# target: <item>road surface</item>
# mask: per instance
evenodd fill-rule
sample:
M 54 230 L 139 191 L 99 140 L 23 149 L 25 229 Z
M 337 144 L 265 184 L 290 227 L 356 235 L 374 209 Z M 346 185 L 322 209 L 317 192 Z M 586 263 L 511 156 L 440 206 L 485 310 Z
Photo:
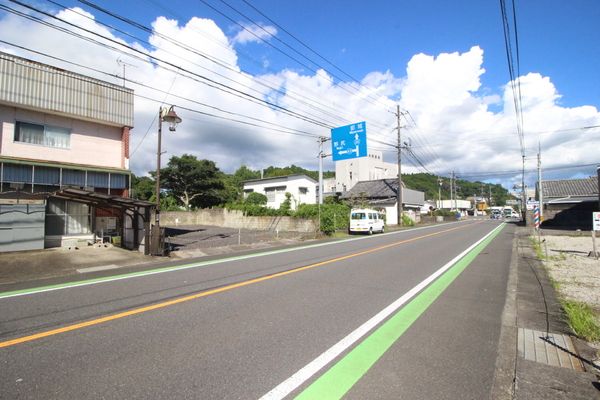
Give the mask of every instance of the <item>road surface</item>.
M 489 398 L 492 388 L 510 262 L 512 255 L 514 226 L 490 219 L 466 221 L 348 239 L 316 245 L 167 268 L 144 273 L 25 292 L 0 294 L 0 398 L 91 399 L 109 398 L 260 399 L 304 398 L 323 399 L 424 399 Z

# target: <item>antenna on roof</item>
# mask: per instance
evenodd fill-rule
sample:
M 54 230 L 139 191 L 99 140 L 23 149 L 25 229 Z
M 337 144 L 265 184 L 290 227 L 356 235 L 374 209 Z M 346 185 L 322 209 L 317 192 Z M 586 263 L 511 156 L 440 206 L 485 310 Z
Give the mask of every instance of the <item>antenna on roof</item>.
M 120 58 L 116 60 L 118 65 L 123 67 L 123 85 L 125 88 L 126 78 L 126 67 L 133 67 L 138 68 L 138 67 L 132 64 L 130 64 L 123 62 Z

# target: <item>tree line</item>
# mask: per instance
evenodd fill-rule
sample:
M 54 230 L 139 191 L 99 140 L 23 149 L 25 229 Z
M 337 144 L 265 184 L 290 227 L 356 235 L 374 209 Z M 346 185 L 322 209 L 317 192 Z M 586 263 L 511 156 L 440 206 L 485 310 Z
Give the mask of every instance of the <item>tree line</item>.
M 265 205 L 254 198 L 244 200 L 242 182 L 248 180 L 299 174 L 305 174 L 318 181 L 318 171 L 312 171 L 293 165 L 282 168 L 271 166 L 262 170 L 253 170 L 242 164 L 233 174 L 226 174 L 217 167 L 215 162 L 205 159 L 199 160 L 196 156 L 185 154 L 180 157 L 172 155 L 166 167 L 160 170 L 161 190 L 160 197 L 161 209 L 165 211 L 175 211 L 200 209 L 218 207 L 239 208 Z M 452 195 L 465 199 L 471 196 L 492 198 L 492 205 L 505 205 L 506 200 L 513 198 L 508 191 L 498 184 L 493 185 L 477 181 L 456 180 Z M 441 180 L 436 176 L 428 173 L 403 174 L 403 180 L 407 188 L 423 191 L 426 199 L 437 200 L 440 195 L 444 199 L 450 199 L 450 180 L 446 178 Z M 148 176 L 137 177 L 132 175 L 132 198 L 156 202 L 155 193 L 156 186 L 155 171 L 150 171 Z M 335 171 L 324 171 L 323 179 L 335 177 Z M 327 203 L 343 204 L 338 198 L 327 199 Z
M 199 160 L 196 156 L 185 154 L 181 157 L 175 156 L 171 157 L 166 167 L 160 170 L 160 184 L 161 190 L 160 197 L 161 209 L 167 211 L 191 210 L 216 207 L 239 203 L 244 200 L 242 182 L 248 180 L 299 174 L 305 174 L 318 181 L 318 171 L 312 171 L 293 165 L 283 168 L 271 166 L 261 171 L 249 169 L 246 165 L 242 165 L 232 174 L 226 174 L 217 167 L 215 162 L 205 159 Z M 156 171 L 150 171 L 148 176 L 137 177 L 132 175 L 132 190 L 131 197 L 137 199 L 156 202 Z M 335 171 L 325 171 L 322 177 L 327 178 L 335 177 Z

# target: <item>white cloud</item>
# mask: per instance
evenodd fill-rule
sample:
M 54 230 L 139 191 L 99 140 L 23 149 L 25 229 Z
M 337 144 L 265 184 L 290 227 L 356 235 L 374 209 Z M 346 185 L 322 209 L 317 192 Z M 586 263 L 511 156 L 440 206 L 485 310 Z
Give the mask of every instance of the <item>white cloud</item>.
M 172 155 L 191 154 L 212 160 L 225 172 L 232 172 L 243 163 L 253 168 L 294 164 L 313 170 L 318 166 L 316 138 L 281 132 L 290 131 L 329 136 L 329 128 L 313 124 L 309 120 L 325 121 L 329 126 L 340 126 L 367 120 L 371 147 L 389 150 L 389 162 L 395 162 L 394 147 L 384 146 L 379 142 L 393 143 L 396 136 L 396 100 L 400 99 L 400 106 L 410 112 L 403 135 L 411 138 L 414 152 L 430 172 L 446 176 L 453 169 L 465 177 L 472 173 L 478 180 L 502 171 L 521 170 L 521 156 L 509 86 L 492 90 L 482 87 L 484 54 L 480 47 L 472 47 L 468 52 L 431 55 L 417 54 L 407 64 L 406 77 L 395 77 L 390 71 L 369 73 L 359 82 L 337 82 L 324 70 L 309 74 L 290 69 L 259 76 L 241 73 L 234 45 L 252 40 L 244 30 L 231 41 L 212 20 L 195 18 L 183 25 L 163 17 L 158 17 L 152 26 L 156 32 L 185 44 L 189 49 L 181 48 L 155 34 L 145 39 L 154 47 L 146 50 L 141 43 L 128 43 L 133 47 L 179 67 L 161 68 L 145 59 L 130 57 L 25 20 L 5 15 L 0 20 L 3 40 L 110 73 L 123 74 L 116 62 L 118 58 L 136 67 L 126 68 L 127 78 L 146 86 L 127 84 L 135 90 L 135 125 L 131 140 L 131 170 L 138 175 L 155 169 L 157 132 L 156 117 L 161 101 L 166 105 L 175 104 L 182 121 L 176 132 L 163 135 L 164 165 Z M 597 163 L 598 129 L 576 129 L 582 127 L 600 125 L 600 115 L 595 107 L 564 108 L 559 105 L 560 96 L 549 78 L 531 72 L 521 78 L 527 158 L 534 158 L 541 141 L 545 168 L 572 164 Z M 6 46 L 8 50 L 22 56 L 119 84 L 122 80 Z M 115 40 L 126 42 L 92 20 L 63 10 L 61 15 Z M 424 170 L 407 164 L 402 171 L 409 173 Z M 277 106 L 265 107 L 257 99 L 267 99 Z M 326 159 L 325 168 L 334 169 L 331 159 Z M 489 106 L 499 104 L 501 111 L 491 111 Z M 289 115 L 285 110 L 295 112 L 300 118 Z M 567 170 L 563 177 L 579 171 Z M 265 32 L 257 31 L 258 36 L 266 36 Z M 274 28 L 264 28 L 276 35 Z
M 249 42 L 260 42 L 263 40 L 269 40 L 273 36 L 277 34 L 276 28 L 272 26 L 258 25 L 241 24 L 243 28 L 242 28 L 232 40 L 233 43 L 240 44 L 245 44 Z

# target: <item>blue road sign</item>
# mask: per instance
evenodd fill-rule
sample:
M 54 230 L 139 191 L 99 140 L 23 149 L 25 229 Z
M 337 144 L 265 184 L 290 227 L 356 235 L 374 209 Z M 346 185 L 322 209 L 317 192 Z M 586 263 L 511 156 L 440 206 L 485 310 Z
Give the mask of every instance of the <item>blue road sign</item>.
M 332 151 L 333 161 L 337 161 L 367 156 L 366 122 L 357 123 L 332 129 L 331 131 Z

